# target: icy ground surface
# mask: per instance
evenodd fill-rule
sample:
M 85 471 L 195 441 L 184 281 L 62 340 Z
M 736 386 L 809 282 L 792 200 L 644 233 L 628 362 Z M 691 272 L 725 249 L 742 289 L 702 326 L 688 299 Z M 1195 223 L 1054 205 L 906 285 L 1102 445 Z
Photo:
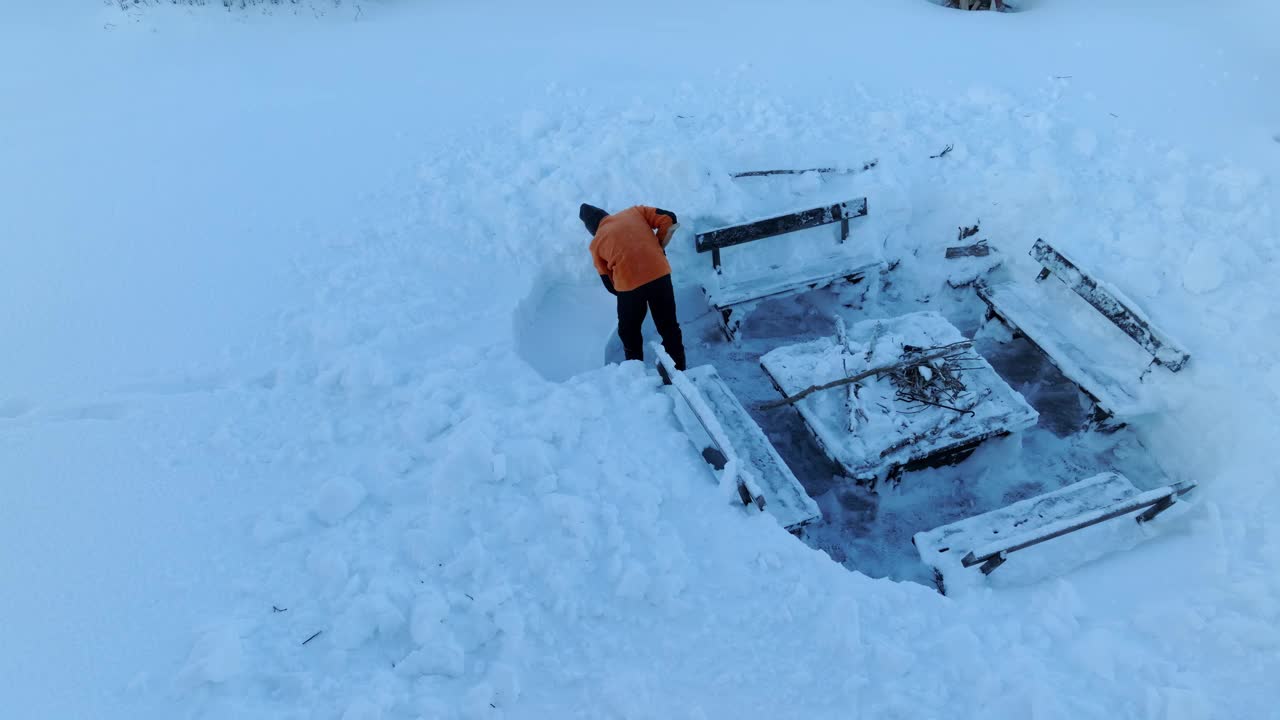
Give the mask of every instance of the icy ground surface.
M 725 340 L 713 315 L 702 314 L 683 326 L 692 364 L 714 364 L 821 508 L 824 519 L 804 529 L 803 539 L 848 568 L 873 576 L 916 581 L 932 586 L 932 571 L 921 564 L 911 541 L 913 534 L 1069 485 L 1106 469 L 1118 470 L 1142 489 L 1168 484 L 1168 478 L 1132 428 L 1106 434 L 1084 430 L 1090 408 L 1088 399 L 1031 345 L 1000 330 L 982 326 L 985 306 L 970 287 L 953 288 L 944 283 L 932 294 L 905 294 L 892 281 L 910 276 L 910 267 L 858 285 L 841 284 L 813 292 L 765 302 L 751 310 L 734 344 Z M 977 338 L 977 349 L 1041 415 L 1038 426 L 1013 436 L 990 440 L 959 465 L 906 473 L 898 484 L 871 490 L 845 478 L 817 445 L 797 412 L 789 408 L 764 410 L 760 406 L 780 397 L 759 363 L 760 356 L 776 347 L 834 335 L 834 316 L 842 317 L 849 324 L 869 318 L 888 318 L 923 309 L 939 311 L 968 336 Z M 955 241 L 933 243 L 937 252 L 923 261 L 945 274 L 951 264 L 940 250 Z M 616 362 L 622 357 L 617 337 L 607 337 L 604 358 Z M 772 242 L 785 245 L 796 240 L 786 237 Z M 684 294 L 686 302 L 696 303 L 696 296 Z
M 0 206 L 0 483 L 0 707 L 5 717 L 204 718 L 768 717 L 1265 718 L 1280 704 L 1280 530 L 1275 448 L 1280 386 L 1275 354 L 1280 106 L 1274 3 L 1026 2 L 1026 13 L 958 13 L 921 2 L 677 3 L 661 0 L 644 11 L 567 4 L 362 3 L 349 14 L 158 7 L 129 10 L 76 2 L 11 3 L 0 23 Z M 717 488 L 678 429 L 655 375 L 637 363 L 601 367 L 601 344 L 612 330 L 611 300 L 592 275 L 576 206 L 657 203 L 691 223 L 740 219 L 852 193 L 870 198 L 865 232 L 901 259 L 893 286 L 866 300 L 821 294 L 758 310 L 740 357 L 720 357 L 695 288 L 710 265 L 683 236 L 672 251 L 695 362 L 713 359 L 750 407 L 771 391 L 748 371 L 769 340 L 815 331 L 829 314 L 939 309 L 969 335 L 981 311 L 931 258 L 976 220 L 1018 278 L 1034 274 L 1024 249 L 1043 236 L 1125 292 L 1194 355 L 1168 391 L 1170 409 L 1112 437 L 1070 439 L 1080 399 L 1018 342 L 982 349 L 1047 419 L 1035 430 L 872 501 L 838 489 L 784 412 L 762 421 L 830 514 L 826 552 L 807 546 Z M 1196 506 L 1152 540 L 1052 579 L 998 584 L 953 601 L 908 578 L 909 530 L 1076 478 L 1108 463 L 1144 485 L 1156 472 L 1202 483 Z M 870 173 L 740 183 L 731 171 L 860 164 L 878 158 Z M 925 498 L 930 478 L 952 495 Z

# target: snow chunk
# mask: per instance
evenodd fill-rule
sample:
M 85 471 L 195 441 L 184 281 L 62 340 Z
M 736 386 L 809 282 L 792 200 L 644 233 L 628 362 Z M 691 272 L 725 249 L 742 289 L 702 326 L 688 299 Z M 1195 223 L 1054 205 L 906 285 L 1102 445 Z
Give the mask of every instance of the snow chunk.
M 306 557 L 306 569 L 323 585 L 329 587 L 338 586 L 346 582 L 349 576 L 348 564 L 342 554 L 335 550 L 314 550 Z
M 1170 720 L 1206 720 L 1215 716 L 1214 707 L 1202 694 L 1190 690 L 1168 687 L 1163 688 L 1149 687 L 1147 691 L 1147 717 L 1161 717 Z
M 528 110 L 522 115 L 519 126 L 520 136 L 527 141 L 536 139 L 546 134 L 551 129 L 553 124 L 551 118 L 545 113 L 535 110 Z
M 519 676 L 514 667 L 505 663 L 496 663 L 491 666 L 487 679 L 494 692 L 494 702 L 499 705 L 512 705 L 519 700 L 520 688 Z
M 335 622 L 331 636 L 335 645 L 340 648 L 348 650 L 353 650 L 365 644 L 373 635 L 375 627 L 375 620 L 369 612 L 369 608 L 362 603 L 355 603 L 339 616 Z
M 1224 283 L 1228 270 L 1221 249 L 1214 243 L 1202 241 L 1197 243 L 1192 249 L 1185 262 L 1183 270 L 1183 285 L 1189 292 L 1203 294 L 1217 289 Z
M 1098 140 L 1096 135 L 1092 131 L 1084 129 L 1079 129 L 1074 133 L 1073 142 L 1073 146 L 1077 153 L 1086 158 L 1090 158 L 1094 156 L 1098 146 Z
M 256 522 L 252 530 L 252 537 L 259 546 L 266 547 L 299 534 L 303 529 L 306 519 L 306 511 L 300 508 L 286 507 L 274 513 L 261 516 Z
M 465 669 L 465 651 L 451 633 L 443 629 L 430 646 L 412 652 L 396 665 L 396 671 L 408 675 L 438 675 L 448 677 L 460 677 Z
M 400 610 L 385 594 L 374 594 L 367 597 L 368 606 L 375 621 L 378 632 L 382 635 L 387 636 L 400 630 L 406 623 L 406 618 Z
M 193 684 L 224 683 L 241 673 L 244 653 L 240 635 L 237 629 L 231 626 L 223 626 L 206 632 L 199 637 L 189 655 L 180 677 Z
M 1280 399 L 1280 365 L 1270 367 L 1265 377 L 1266 383 L 1269 387 L 1270 391 L 1278 402 Z
M 820 174 L 816 171 L 809 171 L 796 176 L 791 184 L 791 191 L 797 195 L 808 195 L 820 191 L 822 187 L 822 179 Z
M 341 717 L 341 720 L 379 720 L 383 717 L 382 707 L 368 700 L 362 699 L 357 699 L 350 704 Z
M 505 465 L 500 468 L 494 460 L 497 451 L 484 423 L 474 419 L 469 419 L 454 427 L 443 442 L 443 452 L 435 468 L 435 474 L 439 477 L 446 477 L 465 482 L 477 481 L 494 482 L 498 480 L 497 470 L 506 471 Z
M 381 594 L 372 594 L 361 597 L 348 608 L 336 621 L 333 634 L 335 645 L 345 649 L 355 649 L 367 642 L 377 632 L 385 636 L 391 635 L 405 625 L 405 617 L 386 596 Z
M 440 631 L 441 625 L 449 612 L 449 604 L 443 595 L 433 588 L 429 588 L 419 596 L 413 610 L 410 631 L 415 642 L 420 645 L 428 645 Z
M 482 718 L 495 716 L 494 705 L 495 693 L 493 688 L 486 683 L 480 683 L 467 692 L 463 705 L 463 718 Z
M 367 495 L 367 490 L 360 482 L 347 478 L 335 478 L 324 484 L 316 496 L 313 511 L 317 518 L 328 525 L 334 525 L 344 519 L 360 505 Z
M 623 574 L 618 583 L 616 591 L 619 597 L 631 599 L 637 599 L 643 596 L 649 587 L 650 583 L 649 575 L 641 565 L 632 564 Z

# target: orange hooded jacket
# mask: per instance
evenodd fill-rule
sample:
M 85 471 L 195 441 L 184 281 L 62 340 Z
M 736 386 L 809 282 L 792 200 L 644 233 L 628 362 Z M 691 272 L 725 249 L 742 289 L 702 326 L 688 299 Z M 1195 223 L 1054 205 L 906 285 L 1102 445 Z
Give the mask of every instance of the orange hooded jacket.
M 609 278 L 615 290 L 620 292 L 632 290 L 671 273 L 671 269 L 663 249 L 675 220 L 668 215 L 659 213 L 655 207 L 635 206 L 603 218 L 590 245 L 590 251 L 598 273 Z

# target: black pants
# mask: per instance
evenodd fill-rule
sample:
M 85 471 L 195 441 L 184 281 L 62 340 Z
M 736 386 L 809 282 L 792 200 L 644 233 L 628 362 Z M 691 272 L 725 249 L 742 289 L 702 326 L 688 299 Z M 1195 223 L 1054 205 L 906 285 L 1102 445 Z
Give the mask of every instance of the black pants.
M 647 310 L 653 313 L 654 324 L 660 334 L 665 351 L 670 355 L 678 370 L 685 370 L 685 355 L 680 327 L 677 320 L 673 287 L 670 274 L 631 290 L 617 292 L 618 333 L 623 345 L 626 360 L 644 360 L 642 326 Z

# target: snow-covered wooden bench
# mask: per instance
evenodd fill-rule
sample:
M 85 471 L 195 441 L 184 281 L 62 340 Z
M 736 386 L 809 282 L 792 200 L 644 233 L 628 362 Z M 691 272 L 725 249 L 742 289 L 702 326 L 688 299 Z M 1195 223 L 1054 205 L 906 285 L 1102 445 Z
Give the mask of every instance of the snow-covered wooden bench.
M 1195 486 L 1189 482 L 1178 483 L 1143 492 L 1139 490 L 1124 476 L 1114 472 L 1104 472 L 1060 489 L 1015 503 L 1005 507 L 916 534 L 912 539 L 922 560 L 935 569 L 935 576 L 940 592 L 949 586 L 948 579 L 976 565 L 985 576 L 1006 562 L 1010 554 L 1118 517 L 1139 513 L 1135 518 L 1138 523 L 1145 523 L 1171 507 L 1177 499 Z
M 710 252 L 715 275 L 703 288 L 710 304 L 719 313 L 724 333 L 731 341 L 741 323 L 744 311 L 752 303 L 768 298 L 780 297 L 826 286 L 840 280 L 859 281 L 870 271 L 883 264 L 877 252 L 849 251 L 844 242 L 850 237 L 850 220 L 867 215 L 868 209 L 866 197 L 853 200 L 702 232 L 696 235 L 695 247 L 698 253 Z M 839 244 L 832 254 L 792 266 L 773 266 L 768 272 L 739 275 L 726 272 L 721 260 L 721 249 L 834 223 L 839 223 Z
M 1124 298 L 1119 291 L 1089 276 L 1069 259 L 1042 240 L 1037 240 L 1029 253 L 1043 266 L 1035 285 L 1012 282 L 978 286 L 978 293 L 988 306 L 988 319 L 996 318 L 1024 336 L 1095 402 L 1094 422 L 1103 427 L 1118 427 L 1128 418 L 1150 411 L 1155 406 L 1142 382 L 1151 365 L 1161 365 L 1173 373 L 1182 369 L 1191 357 Z M 1052 275 L 1062 283 L 1041 283 Z
M 711 365 L 704 365 L 682 372 L 677 370 L 659 344 L 651 343 L 661 374 L 670 380 L 677 418 L 693 443 L 724 481 L 734 482 L 743 503 L 771 513 L 780 525 L 792 533 L 799 534 L 804 526 L 821 517 L 819 509 L 756 423 Z

